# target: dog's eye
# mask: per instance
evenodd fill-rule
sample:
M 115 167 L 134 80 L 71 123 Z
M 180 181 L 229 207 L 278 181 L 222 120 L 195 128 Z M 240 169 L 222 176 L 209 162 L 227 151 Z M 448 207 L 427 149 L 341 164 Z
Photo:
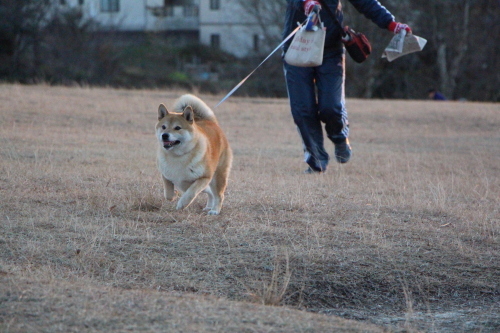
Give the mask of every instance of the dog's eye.
M 174 129 L 178 131 L 179 130 L 182 128 L 180 126 L 176 126 Z
M 164 125 L 162 125 L 162 129 L 165 130 L 166 128 L 166 126 Z

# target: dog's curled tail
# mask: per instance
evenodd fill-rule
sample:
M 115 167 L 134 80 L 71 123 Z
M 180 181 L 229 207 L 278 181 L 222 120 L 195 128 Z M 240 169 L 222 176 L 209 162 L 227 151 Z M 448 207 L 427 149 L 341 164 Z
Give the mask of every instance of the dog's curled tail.
M 203 101 L 199 98 L 193 95 L 189 94 L 185 94 L 180 97 L 174 104 L 174 108 L 176 112 L 182 112 L 187 106 L 191 106 L 194 112 L 195 116 L 195 120 L 204 119 L 206 120 L 217 121 L 215 115 L 209 106 Z

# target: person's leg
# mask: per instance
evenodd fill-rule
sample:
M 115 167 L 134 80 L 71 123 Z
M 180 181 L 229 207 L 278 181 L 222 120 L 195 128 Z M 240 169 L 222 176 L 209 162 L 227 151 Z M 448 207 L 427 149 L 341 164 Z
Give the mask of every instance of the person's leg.
M 344 89 L 345 79 L 345 55 L 341 54 L 335 55 L 334 54 L 325 55 L 323 64 L 318 68 L 316 81 L 318 92 L 318 104 L 320 119 L 325 125 L 325 129 L 328 137 L 335 145 L 335 154 L 336 158 L 339 163 L 346 163 L 349 159 L 351 155 L 351 149 L 348 141 L 349 129 L 348 117 L 345 105 L 345 93 Z
M 316 100 L 314 75 L 315 69 L 313 68 L 291 66 L 285 63 L 284 68 L 285 75 L 292 116 L 300 134 L 304 145 L 304 155 L 305 161 L 313 171 L 325 171 L 328 164 L 329 158 L 328 154 L 324 148 L 324 143 L 322 126 L 318 114 L 318 108 Z

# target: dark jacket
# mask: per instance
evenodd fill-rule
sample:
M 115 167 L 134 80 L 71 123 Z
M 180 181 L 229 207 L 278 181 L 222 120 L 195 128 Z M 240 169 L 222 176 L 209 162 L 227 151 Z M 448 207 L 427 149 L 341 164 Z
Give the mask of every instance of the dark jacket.
M 349 0 L 360 13 L 364 14 L 367 18 L 371 20 L 381 28 L 386 29 L 390 22 L 394 21 L 393 15 L 376 0 Z M 320 12 L 320 16 L 326 28 L 325 53 L 329 52 L 342 51 L 342 41 L 341 43 L 342 32 L 339 26 L 324 8 Z M 297 22 L 303 23 L 306 19 L 303 7 L 303 0 L 287 0 L 287 6 L 283 36 L 284 40 L 297 26 Z M 323 0 L 322 2 L 326 4 L 337 17 L 342 25 L 343 19 L 342 6 L 340 0 Z M 286 52 L 292 40 L 291 38 L 287 43 L 284 44 L 283 49 Z

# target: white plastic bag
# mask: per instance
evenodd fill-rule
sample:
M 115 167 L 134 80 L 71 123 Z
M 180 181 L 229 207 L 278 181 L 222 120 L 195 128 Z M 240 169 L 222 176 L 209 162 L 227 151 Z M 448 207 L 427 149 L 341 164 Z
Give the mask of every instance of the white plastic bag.
M 405 29 L 402 29 L 400 33 L 396 34 L 391 40 L 389 44 L 384 51 L 381 58 L 386 58 L 390 62 L 404 55 L 415 52 L 420 51 L 423 49 L 427 41 L 426 39 L 416 36 L 412 34 L 407 35 Z
M 323 55 L 326 32 L 322 22 L 319 22 L 319 27 L 315 30 L 306 30 L 307 23 L 299 29 L 293 39 L 285 55 L 284 60 L 291 65 L 301 67 L 311 67 L 320 66 L 323 61 Z

